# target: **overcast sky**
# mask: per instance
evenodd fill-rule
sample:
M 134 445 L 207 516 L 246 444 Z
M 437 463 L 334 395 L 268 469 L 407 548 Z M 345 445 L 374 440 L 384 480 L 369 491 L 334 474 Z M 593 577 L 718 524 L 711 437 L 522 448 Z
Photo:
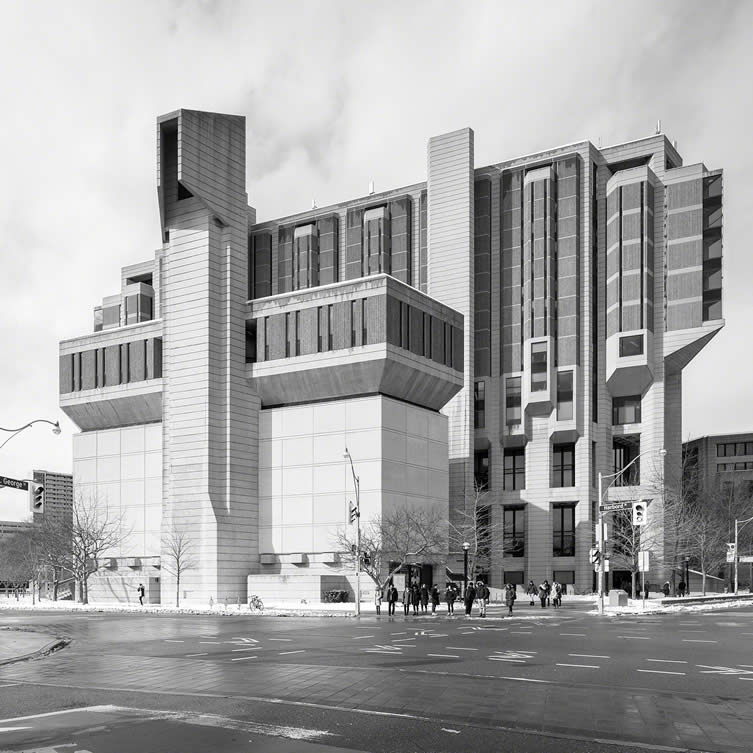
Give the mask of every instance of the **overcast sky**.
M 753 306 L 750 219 L 753 214 L 753 157 L 750 132 L 753 121 L 753 2 L 540 2 L 536 3 L 282 2 L 5 2 L 0 3 L 0 249 L 2 255 L 0 341 L 0 427 L 19 425 L 38 417 L 62 420 L 63 435 L 55 438 L 46 427 L 33 427 L 0 451 L 0 474 L 24 478 L 34 467 L 70 471 L 72 425 L 58 409 L 58 340 L 92 331 L 92 307 L 119 288 L 119 267 L 150 258 L 159 243 L 155 174 L 155 117 L 181 107 L 246 115 L 248 198 L 262 220 L 308 209 L 314 197 L 320 206 L 366 193 L 371 178 L 379 191 L 425 179 L 426 141 L 432 135 L 465 126 L 474 128 L 477 166 L 586 138 L 607 145 L 652 134 L 658 118 L 686 161 L 724 169 L 724 329 L 685 371 L 683 437 L 753 429 L 753 351 L 750 334 Z M 0 520 L 8 509 L 13 492 L 0 495 Z

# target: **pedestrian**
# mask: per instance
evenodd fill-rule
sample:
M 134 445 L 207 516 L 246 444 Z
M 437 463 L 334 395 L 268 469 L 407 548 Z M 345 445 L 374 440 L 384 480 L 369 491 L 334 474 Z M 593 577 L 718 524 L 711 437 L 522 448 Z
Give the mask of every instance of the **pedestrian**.
M 440 602 L 440 596 L 437 585 L 433 584 L 431 591 L 432 614 L 436 614 L 436 610 Z
M 376 587 L 374 598 L 375 602 L 376 614 L 379 615 L 381 614 L 382 592 L 381 587 Z
M 555 579 L 552 584 L 552 591 L 554 595 L 553 600 L 554 607 L 558 609 L 561 605 L 562 585 L 558 582 Z
M 472 580 L 466 584 L 466 588 L 464 596 L 465 612 L 466 616 L 468 617 L 472 616 L 472 611 L 473 603 L 476 597 L 476 591 Z
M 648 581 L 646 581 L 644 587 L 644 597 L 645 599 L 649 599 L 649 585 Z
M 393 616 L 395 613 L 395 604 L 398 599 L 398 593 L 396 588 L 392 582 L 391 582 L 388 588 L 387 594 L 388 602 L 388 616 Z
M 145 596 L 145 589 L 143 583 L 140 583 L 137 590 L 139 601 L 141 606 L 142 605 L 143 607 L 143 600 Z
M 533 580 L 530 580 L 527 588 L 526 593 L 530 599 L 530 606 L 534 606 L 536 597 L 537 597 L 538 591 Z
M 483 581 L 479 580 L 476 585 L 476 593 L 480 608 L 480 616 L 485 619 L 486 616 L 486 611 L 490 595 L 490 591 Z
M 681 598 L 685 596 L 686 588 L 686 584 L 684 580 L 681 580 L 678 585 L 678 594 Z
M 403 592 L 402 597 L 404 613 L 405 616 L 408 616 L 410 608 L 411 602 L 411 590 L 410 585 L 406 582 Z
M 448 615 L 454 615 L 454 603 L 456 599 L 456 595 L 455 591 L 454 584 L 450 582 L 447 585 L 445 592 L 445 599 L 447 606 L 447 611 Z
M 665 597 L 668 597 L 670 592 L 670 585 L 669 581 L 666 581 L 662 587 L 662 593 L 663 591 Z
M 417 616 L 419 612 L 420 598 L 420 590 L 417 584 L 414 583 L 411 589 L 411 602 L 413 610 L 413 615 Z
M 541 608 L 545 608 L 547 599 L 548 589 L 548 583 L 545 581 L 539 585 L 538 592 L 538 596 L 540 600 Z
M 513 609 L 514 603 L 517 597 L 515 586 L 510 583 L 506 584 L 505 597 L 505 603 L 508 609 L 508 616 L 513 616 Z
M 546 596 L 546 606 L 549 606 L 550 602 L 550 597 L 552 588 L 550 583 L 545 578 L 544 584 L 547 593 Z
M 426 584 L 421 583 L 420 596 L 421 613 L 427 613 L 428 609 L 429 595 L 429 590 Z

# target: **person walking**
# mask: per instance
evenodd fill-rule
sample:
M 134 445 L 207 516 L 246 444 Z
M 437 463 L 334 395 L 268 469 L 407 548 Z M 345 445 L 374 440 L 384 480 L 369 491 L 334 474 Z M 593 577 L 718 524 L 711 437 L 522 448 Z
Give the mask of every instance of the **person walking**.
M 432 614 L 436 614 L 436 610 L 440 602 L 440 596 L 437 585 L 433 584 L 431 591 L 431 596 Z
M 486 612 L 490 594 L 489 589 L 483 581 L 479 580 L 476 585 L 476 593 L 480 609 L 480 615 L 483 619 L 486 617 Z
M 644 591 L 644 597 L 647 601 L 649 598 L 649 582 L 647 581 L 645 582 Z
M 476 597 L 476 590 L 472 581 L 467 583 L 464 597 L 465 613 L 467 617 L 472 616 L 472 611 L 473 603 Z
M 381 614 L 382 592 L 380 587 L 376 587 L 374 596 L 376 612 L 377 616 Z
M 553 595 L 552 602 L 555 608 L 560 608 L 561 604 L 562 585 L 558 582 L 555 579 L 552 584 L 552 593 Z
M 669 597 L 670 591 L 670 585 L 669 581 L 667 581 L 663 584 L 662 588 L 662 592 L 663 592 L 665 597 Z
M 517 597 L 515 585 L 514 587 L 511 583 L 507 583 L 505 591 L 505 603 L 508 609 L 508 616 L 513 616 L 513 609 L 514 603 Z
M 530 599 L 530 606 L 534 606 L 536 597 L 537 597 L 538 591 L 533 580 L 530 580 L 527 588 L 526 593 Z
M 140 583 L 137 590 L 140 605 L 144 606 L 143 605 L 143 600 L 145 596 L 145 588 L 143 584 L 144 583 Z
M 420 590 L 417 584 L 413 584 L 411 591 L 411 600 L 413 611 L 413 615 L 417 616 L 419 612 L 420 596 Z
M 541 608 L 545 608 L 547 599 L 548 589 L 548 583 L 545 581 L 539 585 L 538 592 L 538 596 L 540 600 Z
M 454 615 L 454 603 L 456 599 L 456 595 L 455 591 L 454 584 L 450 582 L 447 585 L 445 592 L 445 599 L 447 606 L 447 611 L 448 615 Z
M 684 580 L 681 580 L 678 585 L 678 594 L 681 598 L 685 596 L 686 588 L 686 584 Z
M 549 606 L 550 602 L 550 597 L 552 588 L 550 583 L 545 578 L 544 584 L 547 593 L 546 594 L 546 606 Z
M 389 585 L 387 592 L 388 608 L 388 616 L 394 616 L 395 612 L 395 604 L 398 599 L 398 593 L 396 588 L 392 582 Z
M 408 616 L 410 608 L 411 600 L 411 590 L 410 585 L 406 582 L 403 592 L 402 597 L 404 613 L 405 616 Z
M 421 613 L 427 613 L 428 609 L 429 595 L 429 590 L 426 584 L 422 583 L 420 589 L 420 597 Z

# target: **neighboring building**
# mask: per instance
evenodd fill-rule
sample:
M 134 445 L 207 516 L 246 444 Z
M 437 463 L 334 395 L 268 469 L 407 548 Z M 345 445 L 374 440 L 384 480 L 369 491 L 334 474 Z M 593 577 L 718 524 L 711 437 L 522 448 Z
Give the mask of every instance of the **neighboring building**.
M 753 498 L 753 432 L 748 433 L 728 434 L 706 436 L 687 441 L 683 445 L 684 467 L 686 473 L 695 472 L 699 483 L 703 487 L 741 495 L 745 498 Z
M 122 269 L 120 292 L 95 309 L 94 333 L 60 343 L 60 405 L 82 431 L 74 439 L 74 476 L 126 519 L 130 533 L 111 561 L 106 587 L 129 591 L 139 579 L 161 577 L 162 599 L 173 598 L 162 539 L 175 525 L 187 525 L 197 544 L 198 566 L 184 576 L 186 600 L 246 598 L 247 589 L 314 596 L 347 577 L 333 546 L 333 533 L 345 523 L 354 487 L 342 452 L 347 444 L 361 478 L 362 521 L 408 502 L 451 516 L 473 495 L 474 479 L 486 485 L 490 518 L 504 524 L 487 576 L 492 585 L 554 577 L 582 592 L 594 586 L 588 551 L 594 538 L 597 472 L 611 473 L 645 452 L 641 470 L 607 492 L 608 499 L 650 495 L 654 478 L 681 465 L 681 370 L 721 328 L 721 172 L 687 165 L 662 134 L 599 150 L 587 140 L 476 169 L 473 131 L 467 128 L 429 139 L 427 181 L 260 223 L 245 194 L 245 118 L 179 109 L 157 120 L 158 191 L 163 243 L 151 260 Z M 423 562 L 436 582 L 444 579 L 443 563 L 462 573 L 462 552 L 451 552 L 447 562 Z M 661 521 L 661 498 L 649 506 L 650 522 Z
M 33 480 L 44 485 L 44 514 L 35 514 L 35 522 L 41 522 L 42 516 L 51 522 L 61 526 L 70 526 L 72 521 L 73 499 L 73 478 L 72 474 L 61 473 L 43 470 L 34 470 L 32 476 Z

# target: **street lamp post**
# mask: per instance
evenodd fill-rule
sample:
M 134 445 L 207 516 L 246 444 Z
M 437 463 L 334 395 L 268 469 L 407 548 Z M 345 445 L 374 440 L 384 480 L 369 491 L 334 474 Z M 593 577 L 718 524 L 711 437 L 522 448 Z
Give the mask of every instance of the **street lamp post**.
M 356 551 L 355 574 L 356 587 L 355 588 L 355 617 L 360 616 L 360 565 L 361 561 L 360 530 L 360 479 L 355 472 L 352 458 L 346 446 L 343 457 L 349 460 L 353 478 L 356 498 L 356 504 L 354 513 L 356 526 Z
M 613 474 L 606 474 L 598 473 L 598 532 L 597 543 L 599 554 L 599 567 L 598 588 L 599 606 L 598 611 L 600 615 L 604 615 L 604 577 L 605 573 L 604 566 L 605 561 L 604 556 L 604 518 L 602 510 L 603 494 L 608 491 L 618 478 L 643 456 L 651 453 L 654 451 L 647 451 L 637 455 L 632 461 L 619 471 Z M 603 478 L 612 479 L 607 488 L 603 489 Z M 666 454 L 666 450 L 662 448 L 659 452 L 663 458 Z
M 52 427 L 53 434 L 58 435 L 62 432 L 58 421 L 54 422 L 44 419 L 36 419 L 18 428 L 12 429 L 0 427 L 0 431 L 7 432 L 12 435 L 7 438 L 0 445 L 0 450 L 12 439 L 17 435 L 26 429 L 37 423 L 46 423 L 51 425 Z
M 463 597 L 465 598 L 467 592 L 468 572 L 468 554 L 470 547 L 470 543 L 464 542 L 462 546 L 464 553 L 464 582 Z
M 685 587 L 685 595 L 690 596 L 690 592 L 689 569 L 689 560 L 690 558 L 686 555 L 684 559 L 685 571 L 684 575 Z
M 753 521 L 753 517 L 745 520 L 735 519 L 735 525 L 734 558 L 735 556 L 734 565 L 734 593 L 736 597 L 738 594 L 738 570 L 739 556 L 738 547 L 739 531 L 743 529 L 747 524 Z M 753 582 L 750 587 L 753 591 Z

